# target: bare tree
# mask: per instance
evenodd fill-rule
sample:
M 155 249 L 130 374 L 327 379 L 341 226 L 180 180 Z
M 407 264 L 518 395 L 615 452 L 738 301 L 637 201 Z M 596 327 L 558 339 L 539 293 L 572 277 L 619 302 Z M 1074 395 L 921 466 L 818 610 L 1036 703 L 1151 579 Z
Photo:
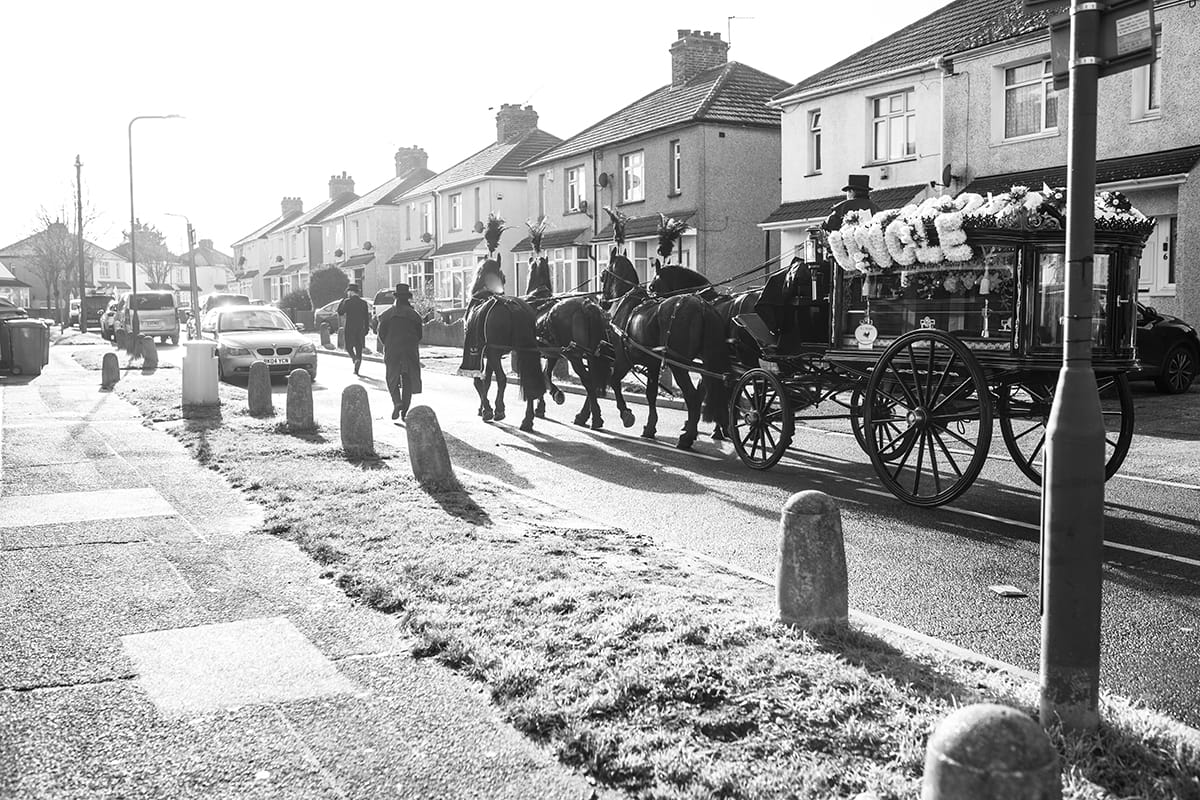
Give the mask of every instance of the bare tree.
M 51 219 L 49 212 L 42 208 L 38 217 L 38 229 L 30 239 L 30 268 L 40 279 L 46 291 L 46 298 L 52 302 L 56 319 L 65 324 L 62 301 L 64 287 L 69 294 L 78 277 L 78 237 L 59 218 Z
M 151 283 L 158 285 L 171 283 L 171 272 L 179 263 L 178 257 L 171 253 L 166 244 L 164 235 L 153 225 L 135 219 L 135 228 L 136 238 L 134 252 L 138 266 L 149 278 Z M 124 242 L 114 251 L 126 258 L 130 258 L 130 237 L 128 231 L 122 231 Z

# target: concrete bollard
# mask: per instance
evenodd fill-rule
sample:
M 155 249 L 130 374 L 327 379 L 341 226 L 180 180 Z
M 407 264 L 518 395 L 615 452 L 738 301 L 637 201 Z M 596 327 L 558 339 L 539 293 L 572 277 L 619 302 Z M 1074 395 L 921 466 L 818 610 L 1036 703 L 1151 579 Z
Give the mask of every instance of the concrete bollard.
M 185 353 L 181 372 L 182 386 L 182 404 L 185 410 L 191 407 L 216 406 L 220 404 L 218 385 L 219 374 L 218 361 L 215 355 L 216 343 L 208 340 L 193 340 L 185 343 Z
M 343 451 L 348 458 L 362 459 L 374 456 L 373 427 L 368 397 L 365 387 L 358 385 L 349 385 L 342 390 L 340 428 Z
M 1061 777 L 1057 754 L 1047 735 L 1033 719 L 1016 709 L 994 704 L 975 704 L 958 709 L 938 725 L 928 741 L 921 800 L 956 800 L 961 797 L 976 800 L 1059 800 L 1062 796 Z
M 326 349 L 333 349 L 333 345 L 331 341 L 331 336 L 330 329 L 327 323 L 322 323 L 319 328 L 321 348 Z
M 346 347 L 345 342 L 345 330 L 344 326 L 339 326 L 336 336 L 337 348 L 339 350 L 345 351 Z
M 157 370 L 159 363 L 157 348 L 154 339 L 150 336 L 141 336 L 140 351 L 143 362 L 143 370 Z
M 286 407 L 286 420 L 288 430 L 292 432 L 310 432 L 315 430 L 311 376 L 306 369 L 295 369 L 289 374 Z
M 833 499 L 820 491 L 804 491 L 792 495 L 782 508 L 777 590 L 780 622 L 812 630 L 847 624 L 848 619 L 847 569 L 840 513 Z
M 108 352 L 103 355 L 102 361 L 101 378 L 101 390 L 111 390 L 120 379 L 120 369 L 117 355 L 112 352 Z
M 445 440 L 435 413 L 429 406 L 421 405 L 412 408 L 406 413 L 405 424 L 410 460 L 414 475 L 422 485 L 433 488 L 455 488 L 459 485 L 453 470 Z
M 250 367 L 247 385 L 248 405 L 248 411 L 253 417 L 272 416 L 274 412 L 271 384 L 270 369 L 264 361 L 254 361 Z
M 116 348 L 120 350 L 126 350 L 126 333 L 122 328 L 114 332 L 113 342 Z

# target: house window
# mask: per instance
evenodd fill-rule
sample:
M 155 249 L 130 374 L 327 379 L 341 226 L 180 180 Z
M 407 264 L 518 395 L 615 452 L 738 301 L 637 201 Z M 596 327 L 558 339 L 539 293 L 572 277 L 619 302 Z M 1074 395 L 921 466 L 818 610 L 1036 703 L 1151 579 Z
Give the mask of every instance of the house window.
M 1052 68 L 1050 60 L 1040 60 L 1026 64 L 1007 68 L 1004 71 L 1004 139 L 1038 134 L 1057 129 L 1058 94 L 1053 88 Z
M 636 202 L 644 200 L 644 154 L 642 150 L 622 155 L 621 159 L 622 169 L 622 202 Z
M 1155 36 L 1155 42 L 1156 52 L 1154 61 L 1146 66 L 1133 70 L 1133 106 L 1131 118 L 1135 121 L 1148 118 L 1154 118 L 1159 116 L 1161 112 L 1161 67 L 1162 63 L 1161 36 Z
M 580 202 L 585 199 L 584 190 L 584 167 L 574 167 L 566 170 L 565 173 L 567 212 L 577 212 L 581 209 Z
M 481 222 L 482 218 L 482 214 L 481 191 L 480 187 L 474 187 L 474 222 L 477 224 Z
M 545 202 L 547 174 L 543 172 L 538 174 L 538 196 L 537 200 L 538 214 L 539 219 L 545 216 Z
M 101 262 L 97 265 L 98 267 L 98 277 L 104 279 L 108 279 L 110 276 L 110 271 L 109 266 L 107 262 Z
M 821 172 L 821 146 L 822 142 L 821 121 L 821 112 L 818 108 L 809 112 L 808 141 L 808 153 L 809 159 L 808 168 L 809 174 L 817 174 Z
M 433 235 L 432 215 L 432 206 L 430 202 L 423 202 L 421 208 L 421 213 L 422 235 L 426 233 Z
M 669 144 L 670 184 L 670 195 L 677 195 L 681 194 L 682 185 L 681 174 L 681 144 L 680 140 L 671 140 Z
M 335 249 L 342 249 L 344 236 L 342 226 L 339 224 L 334 227 L 334 237 Z
M 405 236 L 406 240 L 411 240 L 412 236 L 412 205 L 410 204 L 405 207 Z
M 873 149 L 872 160 L 878 162 L 901 160 L 916 155 L 916 135 L 915 112 L 912 90 L 872 99 L 873 119 Z
M 1140 265 L 1138 291 L 1157 296 L 1173 296 L 1176 291 L 1176 265 L 1177 217 L 1164 215 L 1156 217 L 1156 225 L 1143 250 Z
M 462 230 L 462 194 L 458 193 L 449 196 L 449 204 L 450 230 Z

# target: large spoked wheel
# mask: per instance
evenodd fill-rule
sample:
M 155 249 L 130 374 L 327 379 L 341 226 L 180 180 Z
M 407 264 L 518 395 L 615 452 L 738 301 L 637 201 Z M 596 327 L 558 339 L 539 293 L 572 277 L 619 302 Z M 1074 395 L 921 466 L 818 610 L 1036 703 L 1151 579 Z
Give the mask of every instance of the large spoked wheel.
M 1015 464 L 1036 485 L 1042 485 L 1042 461 L 1045 451 L 1046 429 L 1056 390 L 1056 375 L 1047 374 L 1006 382 L 999 389 L 999 423 L 1003 439 Z M 1127 454 L 1133 437 L 1134 423 L 1133 399 L 1127 376 L 1122 374 L 1098 376 L 1097 381 L 1105 429 L 1105 480 L 1116 474 Z
M 992 405 L 986 377 L 975 356 L 956 338 L 940 330 L 919 330 L 901 336 L 885 349 L 868 379 L 862 402 L 863 443 L 875 470 L 888 490 L 908 504 L 932 508 L 956 499 L 972 485 L 986 461 L 991 439 Z
M 863 401 L 866 381 L 855 387 L 850 398 L 850 420 L 853 433 L 861 449 L 866 453 L 867 447 L 863 429 Z M 883 404 L 875 410 L 875 417 L 881 420 L 891 415 L 894 404 L 886 399 L 887 394 L 897 390 L 893 381 L 882 385 L 877 397 Z M 888 422 L 876 427 L 876 447 L 882 451 L 886 441 L 899 434 L 902 429 L 894 422 Z M 884 452 L 885 459 L 894 458 L 897 452 L 893 449 Z
M 743 374 L 735 384 L 731 406 L 731 419 L 734 448 L 742 462 L 753 469 L 764 470 L 774 466 L 782 457 L 791 443 L 794 430 L 794 421 L 790 402 L 778 377 L 772 373 L 761 369 L 752 369 Z

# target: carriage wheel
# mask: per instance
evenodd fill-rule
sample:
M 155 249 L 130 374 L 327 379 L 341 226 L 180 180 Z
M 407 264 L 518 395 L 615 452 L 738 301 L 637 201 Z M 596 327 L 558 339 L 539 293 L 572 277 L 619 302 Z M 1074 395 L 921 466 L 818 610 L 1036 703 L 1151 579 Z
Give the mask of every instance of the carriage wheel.
M 862 405 L 865 386 L 865 381 L 855 387 L 850 398 L 850 420 L 853 434 L 861 449 L 866 453 L 867 447 L 863 431 L 863 414 Z M 879 396 L 884 403 L 873 412 L 877 418 L 881 419 L 890 415 L 894 404 L 887 400 L 884 395 L 899 391 L 893 380 L 889 385 L 885 383 Z M 890 422 L 884 425 L 877 427 L 876 432 L 878 438 L 876 444 L 877 449 L 882 449 L 885 442 L 901 432 L 899 426 L 894 422 Z M 885 451 L 883 457 L 887 460 L 896 456 L 896 450 Z
M 761 470 L 768 469 L 779 461 L 791 443 L 794 429 L 791 404 L 782 384 L 773 373 L 760 369 L 752 369 L 743 374 L 735 384 L 730 413 L 734 447 L 742 462 L 751 468 Z
M 1044 455 L 1046 428 L 1056 389 L 1056 375 L 1044 375 L 1004 383 L 999 390 L 999 424 L 1004 441 L 1015 464 L 1036 485 L 1042 485 L 1041 459 Z M 1134 427 L 1133 399 L 1127 376 L 1122 374 L 1098 376 L 1097 380 L 1105 429 L 1105 479 L 1109 479 L 1118 471 L 1128 452 L 1132 439 Z
M 888 490 L 907 503 L 930 508 L 952 501 L 968 489 L 978 475 L 988 455 L 991 438 L 992 405 L 986 377 L 976 358 L 957 338 L 938 330 L 917 330 L 901 336 L 883 351 L 867 383 L 862 403 L 863 443 L 877 473 Z

